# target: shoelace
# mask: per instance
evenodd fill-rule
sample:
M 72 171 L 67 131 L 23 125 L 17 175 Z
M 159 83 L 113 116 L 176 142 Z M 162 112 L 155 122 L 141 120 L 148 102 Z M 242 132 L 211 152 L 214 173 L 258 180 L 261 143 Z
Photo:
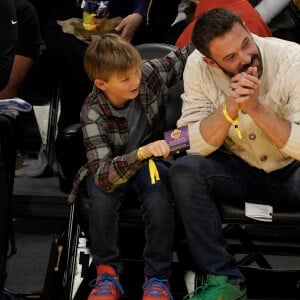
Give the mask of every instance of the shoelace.
M 100 288 L 101 286 L 101 291 L 100 289 L 95 292 L 94 295 L 111 295 L 111 285 L 113 284 L 119 289 L 121 294 L 123 295 L 124 293 L 122 286 L 119 281 L 114 278 L 114 277 L 110 275 L 105 273 L 106 274 L 101 275 L 100 279 L 98 281 L 95 279 L 90 282 L 90 286 L 93 288 Z
M 142 285 L 143 290 L 147 291 L 148 295 L 153 296 L 162 296 L 162 288 L 167 293 L 170 299 L 171 300 L 173 300 L 173 298 L 168 288 L 165 283 L 169 282 L 168 281 L 167 279 L 160 279 L 153 277 L 149 279 Z

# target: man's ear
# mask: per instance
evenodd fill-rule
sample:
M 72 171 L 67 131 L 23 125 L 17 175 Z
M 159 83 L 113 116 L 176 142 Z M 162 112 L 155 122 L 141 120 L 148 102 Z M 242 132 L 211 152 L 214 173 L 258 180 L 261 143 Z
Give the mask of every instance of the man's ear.
M 246 23 L 247 22 L 243 22 L 244 27 L 249 34 L 250 34 L 250 31 Z
M 94 82 L 95 86 L 99 89 L 103 91 L 105 91 L 106 87 L 105 81 L 104 81 L 100 79 L 95 79 Z
M 218 68 L 220 67 L 215 63 L 215 61 L 214 60 L 210 58 L 205 56 L 206 57 L 203 57 L 204 62 L 213 67 Z

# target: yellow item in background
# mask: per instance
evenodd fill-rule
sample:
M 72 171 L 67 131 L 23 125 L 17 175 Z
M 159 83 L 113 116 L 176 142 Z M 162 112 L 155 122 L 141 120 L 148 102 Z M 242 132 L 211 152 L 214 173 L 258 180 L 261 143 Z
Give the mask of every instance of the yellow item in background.
M 96 27 L 93 29 L 88 30 L 84 28 L 83 23 L 83 18 L 71 18 L 63 21 L 59 20 L 57 22 L 62 28 L 62 32 L 74 35 L 76 38 L 84 42 L 89 43 L 94 36 L 98 36 L 104 33 L 109 32 L 115 32 L 115 27 L 121 22 L 122 18 L 118 17 L 108 19 L 106 18 L 100 18 L 94 17 L 93 22 Z
M 299 10 L 300 8 L 300 0 L 293 0 L 294 5 L 298 7 Z
M 94 20 L 96 15 L 95 13 L 91 13 L 84 11 L 83 14 L 83 26 L 85 30 L 92 30 L 96 29 L 97 25 Z

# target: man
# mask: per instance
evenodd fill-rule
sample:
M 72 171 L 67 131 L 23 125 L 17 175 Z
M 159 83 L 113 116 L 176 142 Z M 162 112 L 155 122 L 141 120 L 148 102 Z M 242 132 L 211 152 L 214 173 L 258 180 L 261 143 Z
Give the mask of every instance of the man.
M 9 73 L 9 80 L 5 86 L 0 87 L 0 99 L 5 99 L 17 96 L 23 84 L 27 74 L 31 68 L 35 58 L 39 55 L 41 41 L 39 20 L 35 9 L 29 1 L 25 0 L 11 0 L 12 5 L 14 5 L 16 16 L 8 20 L 10 27 L 15 27 L 16 31 L 16 36 L 17 42 L 14 55 L 12 58 L 13 63 L 11 71 Z M 3 37 L 3 43 L 1 43 L 1 48 L 7 46 L 5 42 L 6 36 L 1 34 L 1 40 Z M 1 17 L 5 15 L 5 10 L 0 12 Z
M 0 45 L 1 64 L 0 68 L 0 100 L 13 98 L 19 95 L 26 77 L 32 66 L 35 58 L 39 55 L 41 40 L 38 16 L 32 4 L 26 0 L 10 0 L 6 1 L 12 9 L 13 13 L 9 13 L 7 9 L 0 9 L 1 22 Z M 5 162 L 6 172 L 8 176 L 13 177 L 16 151 L 16 120 L 0 113 L 0 140 L 2 152 L 0 154 L 1 162 Z M 9 178 L 9 193 L 12 193 L 12 186 L 13 178 Z
M 223 300 L 246 299 L 243 277 L 238 268 L 234 259 L 226 250 L 227 244 L 222 235 L 222 223 L 217 208 L 217 202 L 225 198 L 243 202 L 255 198 L 266 199 L 272 206 L 285 205 L 291 208 L 300 205 L 300 64 L 300 48 L 298 44 L 274 38 L 263 38 L 251 34 L 237 15 L 227 9 L 213 9 L 199 17 L 194 28 L 192 39 L 196 49 L 189 57 L 184 71 L 184 89 L 182 114 L 177 124 L 179 127 L 188 126 L 190 143 L 189 155 L 177 159 L 171 170 L 171 182 L 177 207 L 183 222 L 195 265 L 196 270 L 208 275 L 207 283 L 199 294 L 196 290 L 191 299 L 204 300 Z
M 1 21 L 0 46 L 1 63 L 0 70 L 0 100 L 5 99 L 13 98 L 19 95 L 26 77 L 32 66 L 35 58 L 39 55 L 41 40 L 38 16 L 32 4 L 26 0 L 10 0 L 4 2 L 10 5 L 0 10 Z M 9 185 L 9 194 L 12 194 L 12 186 L 14 169 L 16 150 L 16 120 L 0 113 L 0 136 L 1 150 L 0 155 L 1 161 L 5 163 L 6 173 L 10 178 L 8 179 Z
M 2 99 L 17 97 L 26 76 L 32 65 L 34 58 L 39 54 L 40 40 L 40 33 L 38 17 L 34 8 L 31 3 L 26 0 L 1 0 L 0 7 L 0 103 Z M 0 113 L 0 164 L 1 188 L 0 245 L 0 300 L 3 296 L 3 288 L 6 274 L 5 270 L 8 242 L 10 214 L 10 207 L 12 195 L 14 176 L 17 141 L 17 120 L 6 115 Z
M 18 32 L 17 29 L 17 24 L 15 24 L 16 16 L 15 9 L 13 3 L 9 0 L 3 0 L 0 4 L 0 12 L 4 15 L 0 20 L 1 24 L 0 29 L 0 37 L 4 40 L 0 44 L 0 58 L 1 62 L 0 67 L 0 90 L 2 90 L 7 84 L 9 80 L 10 74 L 12 68 L 15 51 L 17 43 Z M 8 220 L 7 216 L 8 208 L 8 203 L 4 198 L 4 203 L 1 203 L 1 212 L 2 212 L 0 220 L 0 299 L 2 300 L 4 296 L 3 292 L 5 276 L 5 270 L 7 246 L 6 247 Z M 3 179 L 3 176 L 0 177 Z M 1 175 L 3 174 L 1 171 Z

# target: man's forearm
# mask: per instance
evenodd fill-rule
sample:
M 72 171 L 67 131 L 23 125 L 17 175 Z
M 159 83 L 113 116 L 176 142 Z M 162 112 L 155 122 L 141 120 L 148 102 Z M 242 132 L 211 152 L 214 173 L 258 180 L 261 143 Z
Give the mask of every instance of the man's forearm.
M 276 147 L 281 148 L 285 145 L 290 135 L 291 127 L 291 123 L 288 121 L 283 119 L 275 114 L 263 105 L 259 104 L 253 111 L 248 111 L 248 115 L 252 118 L 256 125 L 260 127 L 273 143 Z

